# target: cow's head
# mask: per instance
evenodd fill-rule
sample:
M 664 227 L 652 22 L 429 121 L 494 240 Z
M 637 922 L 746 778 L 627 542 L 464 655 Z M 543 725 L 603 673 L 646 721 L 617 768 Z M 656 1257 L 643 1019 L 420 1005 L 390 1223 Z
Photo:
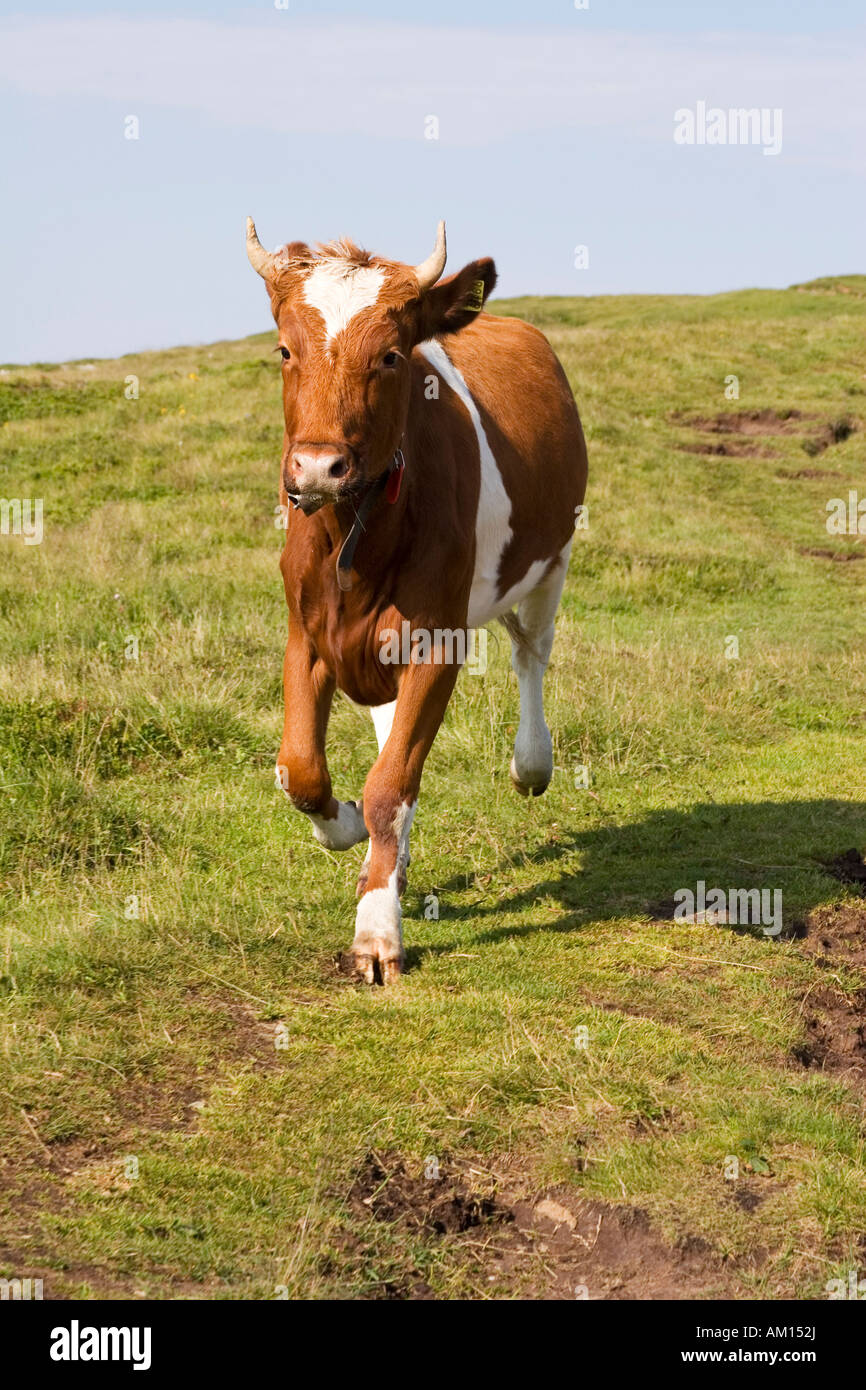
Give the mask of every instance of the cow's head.
M 314 248 L 295 241 L 270 254 L 260 244 L 252 219 L 247 220 L 247 252 L 252 265 L 266 282 L 278 331 L 282 363 L 285 428 L 281 478 L 286 491 L 308 515 L 327 503 L 360 496 L 390 465 L 405 430 L 410 394 L 410 358 L 413 348 L 429 338 L 458 331 L 474 319 L 496 282 L 493 260 L 485 258 L 471 263 L 455 275 L 440 281 L 446 258 L 445 223 L 439 224 L 435 248 L 429 258 L 416 267 L 372 256 L 345 241 Z

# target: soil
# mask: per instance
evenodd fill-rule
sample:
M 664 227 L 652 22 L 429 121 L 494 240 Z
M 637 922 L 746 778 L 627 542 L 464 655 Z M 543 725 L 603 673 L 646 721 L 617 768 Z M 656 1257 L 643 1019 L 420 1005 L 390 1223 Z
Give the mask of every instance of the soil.
M 160 1270 L 142 1269 L 138 1275 L 128 1277 L 110 1268 L 83 1262 L 48 1264 L 49 1256 L 33 1229 L 41 1212 L 51 1212 L 69 1218 L 81 1193 L 110 1193 L 128 1189 L 132 1183 L 123 1176 L 123 1156 L 137 1151 L 143 1135 L 167 1131 L 193 1132 L 216 1076 L 177 1066 L 154 1080 L 141 1079 L 113 1098 L 114 1122 L 102 1135 L 43 1142 L 34 1135 L 33 1149 L 14 1161 L 9 1154 L 0 1156 L 0 1207 L 4 1221 L 3 1241 L 0 1245 L 0 1269 L 27 1269 L 28 1276 L 43 1279 L 45 1300 L 61 1300 L 75 1296 L 69 1291 L 79 1282 L 88 1284 L 98 1297 L 141 1297 L 141 1285 L 152 1285 L 156 1278 L 172 1287 L 168 1297 L 205 1298 L 226 1287 L 218 1277 L 193 1282 Z M 221 1060 L 250 1064 L 258 1070 L 274 1071 L 286 1065 L 275 1045 L 275 1023 L 257 1020 L 254 1009 L 235 994 L 192 985 L 185 993 L 190 1004 L 208 1010 L 219 1031 Z M 38 1136 L 39 1114 L 31 1112 Z
M 810 479 L 837 479 L 845 477 L 840 471 L 807 467 L 793 470 L 781 469 L 774 475 L 780 479 L 791 480 Z
M 681 444 L 677 447 L 683 451 L 696 454 L 715 456 L 772 458 L 776 456 L 775 450 L 763 448 L 760 443 L 747 440 L 733 439 L 727 442 L 697 442 Z
M 510 1282 L 524 1277 L 527 1297 L 540 1299 L 669 1300 L 735 1297 L 739 1286 L 733 1266 L 720 1259 L 702 1239 L 691 1236 L 672 1246 L 654 1229 L 646 1212 L 639 1208 L 616 1206 L 582 1198 L 569 1188 L 550 1188 L 540 1200 L 519 1201 L 514 1204 L 514 1229 L 488 1262 L 494 1280 L 505 1275 Z
M 589 1200 L 571 1187 L 552 1187 L 533 1197 L 498 1188 L 493 1192 L 475 1190 L 466 1175 L 441 1162 L 438 1180 L 410 1173 L 400 1156 L 370 1154 L 349 1193 L 349 1208 L 356 1214 L 391 1223 L 399 1229 L 438 1236 L 450 1243 L 452 1253 L 462 1250 L 475 1278 L 480 1278 L 494 1297 L 503 1292 L 534 1300 L 585 1299 L 634 1300 L 736 1297 L 741 1288 L 734 1265 L 717 1256 L 705 1242 L 693 1236 L 671 1245 L 653 1227 L 645 1210 Z M 429 1299 L 435 1296 L 416 1270 L 376 1293 L 378 1298 Z
M 409 1229 L 439 1235 L 461 1233 L 483 1225 L 512 1220 L 511 1213 L 491 1196 L 473 1193 L 460 1176 L 432 1178 L 410 1174 L 399 1157 L 372 1153 L 367 1156 L 361 1172 L 350 1190 L 349 1205 L 359 1215 L 371 1215 L 375 1220 L 397 1222 Z
M 822 965 L 836 966 L 840 963 L 866 971 L 866 905 L 843 903 L 814 909 L 806 919 L 803 949 L 816 957 Z
M 805 994 L 801 1002 L 805 1039 L 792 1050 L 792 1057 L 800 1066 L 836 1074 L 860 1091 L 866 1091 L 866 986 L 847 991 L 834 973 L 825 981 L 820 981 Z M 784 936 L 799 939 L 801 949 L 830 971 L 837 971 L 841 965 L 866 973 L 866 905 L 845 903 L 816 908 L 786 932 Z M 866 865 L 859 851 L 852 848 L 824 867 L 837 878 L 866 892 Z M 648 905 L 654 921 L 667 921 L 673 917 L 673 899 Z M 709 926 L 724 922 L 721 914 L 704 924 Z
M 806 1040 L 794 1050 L 794 1059 L 805 1067 L 843 1074 L 846 1081 L 861 1090 L 866 1090 L 866 986 L 846 991 L 834 974 L 830 979 L 809 991 L 802 1001 Z M 815 908 L 807 917 L 801 948 L 824 967 L 837 971 L 840 965 L 866 972 L 866 905 L 845 903 Z M 864 873 L 856 882 L 866 887 L 866 869 L 858 852 L 851 850 L 834 862 L 851 874 Z
M 858 886 L 860 892 L 866 893 L 866 861 L 861 853 L 856 848 L 852 848 L 839 855 L 836 859 L 823 865 L 830 874 L 845 883 Z
M 800 422 L 814 420 L 815 416 L 808 416 L 796 410 L 783 413 L 766 409 L 746 411 L 726 412 L 713 417 L 683 417 L 677 422 L 702 431 L 715 433 L 755 435 L 763 436 L 801 433 Z
M 862 1091 L 866 1088 L 866 989 L 857 989 L 850 995 L 830 986 L 820 986 L 808 993 L 803 1002 L 806 1040 L 794 1049 L 793 1058 L 806 1068 L 841 1074 L 840 1078 Z
M 732 1184 L 732 1200 L 740 1209 L 748 1213 L 755 1211 L 766 1199 L 768 1192 L 759 1190 L 755 1184 L 742 1181 Z
M 849 437 L 856 427 L 848 417 L 817 424 L 818 417 L 795 410 L 785 412 L 763 409 L 759 410 L 725 412 L 715 416 L 672 416 L 675 424 L 713 435 L 735 436 L 724 441 L 684 443 L 677 447 L 693 453 L 728 456 L 774 457 L 774 450 L 762 448 L 760 440 L 775 436 L 795 436 L 800 439 L 803 449 L 813 457 Z M 829 471 L 805 468 L 775 475 L 792 478 L 839 476 Z
M 852 548 L 836 549 L 817 547 L 801 547 L 799 553 L 813 557 L 826 559 L 837 562 L 845 562 L 861 560 L 866 558 L 866 550 L 860 550 Z

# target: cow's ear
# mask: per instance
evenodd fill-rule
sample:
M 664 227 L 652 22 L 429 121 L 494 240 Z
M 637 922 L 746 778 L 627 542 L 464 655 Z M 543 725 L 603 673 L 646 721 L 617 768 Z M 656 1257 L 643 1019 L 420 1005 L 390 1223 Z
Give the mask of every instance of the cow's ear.
M 488 257 L 471 263 L 455 274 L 439 282 L 422 296 L 419 307 L 420 319 L 419 342 L 429 338 L 458 331 L 474 320 L 495 286 L 497 277 L 494 262 Z

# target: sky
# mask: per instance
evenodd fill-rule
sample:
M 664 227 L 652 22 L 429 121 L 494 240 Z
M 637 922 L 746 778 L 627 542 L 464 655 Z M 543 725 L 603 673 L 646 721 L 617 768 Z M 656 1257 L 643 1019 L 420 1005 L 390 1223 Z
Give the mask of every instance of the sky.
M 0 362 L 63 361 L 242 336 L 271 326 L 266 294 L 244 255 L 244 220 L 251 213 L 265 245 L 348 236 L 376 253 L 415 264 L 430 254 L 439 217 L 447 219 L 450 269 L 485 254 L 497 260 L 500 294 L 708 293 L 750 286 L 782 286 L 823 275 L 863 271 L 866 200 L 866 11 L 861 0 L 689 0 L 363 0 L 152 0 L 138 8 L 102 0 L 41 0 L 37 8 L 0 0 L 0 161 L 4 215 L 0 220 Z M 728 111 L 743 108 L 764 112 L 764 126 L 733 140 Z

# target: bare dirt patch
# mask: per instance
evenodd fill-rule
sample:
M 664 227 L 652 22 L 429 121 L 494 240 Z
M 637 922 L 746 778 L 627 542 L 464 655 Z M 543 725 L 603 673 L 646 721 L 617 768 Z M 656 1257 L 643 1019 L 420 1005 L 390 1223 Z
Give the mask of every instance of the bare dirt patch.
M 715 416 L 673 416 L 674 423 L 705 434 L 726 436 L 724 442 L 690 442 L 678 446 L 688 452 L 712 455 L 774 457 L 774 451 L 762 448 L 760 441 L 769 437 L 792 436 L 799 438 L 803 450 L 813 457 L 848 438 L 857 429 L 854 422 L 848 415 L 820 423 L 817 416 L 793 409 L 785 411 L 761 410 L 723 412 Z M 805 469 L 792 471 L 788 477 L 835 476 L 828 472 Z
M 774 450 L 764 448 L 759 442 L 734 438 L 724 442 L 694 442 L 682 444 L 677 447 L 683 451 L 691 453 L 712 456 L 737 457 L 751 457 L 772 458 L 776 456 Z
M 133 1280 L 118 1277 L 107 1290 L 105 1283 L 105 1270 L 96 1265 L 83 1262 L 66 1263 L 61 1270 L 55 1266 L 41 1262 L 30 1247 L 2 1245 L 0 1249 L 0 1273 L 8 1279 L 25 1278 L 42 1281 L 42 1298 L 46 1301 L 64 1301 L 73 1297 L 76 1285 L 87 1284 L 93 1289 L 129 1298 L 134 1296 Z
M 220 1074 L 211 1063 L 198 1065 L 184 1047 L 184 1027 L 192 1035 L 206 1017 L 221 1068 L 250 1067 L 258 1071 L 279 1070 L 283 1065 L 276 1043 L 275 1023 L 259 1021 L 252 1006 L 234 994 L 206 991 L 191 985 L 183 994 L 192 1010 L 183 1027 L 173 1032 L 178 1054 L 168 1053 L 152 1075 L 131 1074 L 112 1092 L 102 1134 L 76 1135 L 44 1142 L 41 1138 L 47 1114 L 25 1106 L 21 1126 L 27 1126 L 31 1143 L 29 1153 L 17 1163 L 0 1161 L 0 1178 L 40 1170 L 61 1178 L 81 1172 L 87 1165 L 104 1163 L 114 1154 L 126 1153 L 148 1133 L 192 1132 L 199 1122 L 201 1108 Z
M 734 1297 L 740 1290 L 736 1269 L 701 1240 L 690 1236 L 678 1244 L 669 1244 L 652 1226 L 646 1211 L 590 1200 L 568 1187 L 552 1187 L 532 1197 L 505 1190 L 477 1191 L 466 1172 L 459 1172 L 442 1163 L 438 1180 L 411 1173 L 399 1155 L 370 1154 L 350 1191 L 347 1204 L 355 1215 L 390 1223 L 398 1229 L 442 1238 L 493 1296 L 515 1296 L 539 1300 L 576 1299 L 672 1299 Z M 381 1289 L 375 1297 L 413 1299 L 436 1297 L 415 1269 Z
M 839 1074 L 859 1089 L 866 1089 L 866 986 L 847 991 L 835 975 L 809 990 L 801 1004 L 806 1038 L 793 1051 L 794 1059 L 804 1067 Z M 845 903 L 815 908 L 802 924 L 801 949 L 825 969 L 837 972 L 840 966 L 866 971 L 866 905 Z M 834 862 L 854 874 L 863 866 L 859 852 L 851 850 Z M 866 885 L 866 876 L 858 881 Z
M 785 480 L 818 479 L 838 479 L 845 476 L 840 471 L 807 467 L 800 469 L 781 469 L 775 474 L 776 478 Z
M 866 989 L 859 989 L 848 995 L 840 989 L 826 984 L 811 990 L 803 1001 L 803 1014 L 806 1037 L 793 1051 L 794 1059 L 804 1067 L 838 1075 L 862 1091 L 866 1085 Z
M 834 549 L 827 547 L 800 547 L 799 553 L 813 557 L 842 563 L 866 559 L 866 550 L 852 547 Z
M 224 1287 L 219 1279 L 202 1284 L 179 1280 L 171 1271 L 145 1270 L 133 1280 L 106 1266 L 55 1259 L 39 1229 L 42 1213 L 62 1213 L 71 1219 L 80 1200 L 122 1194 L 133 1185 L 124 1173 L 125 1156 L 142 1152 L 149 1136 L 170 1131 L 193 1133 L 212 1087 L 219 1082 L 221 1072 L 190 1064 L 189 1054 L 181 1053 L 176 1063 L 170 1059 L 154 1077 L 133 1077 L 113 1094 L 103 1134 L 44 1141 L 39 1136 L 43 1115 L 30 1109 L 22 1120 L 29 1132 L 33 1147 L 19 1156 L 0 1155 L 0 1206 L 5 1244 L 0 1245 L 0 1271 L 25 1269 L 34 1277 L 43 1277 L 45 1299 L 66 1298 L 76 1283 L 87 1283 L 104 1297 L 134 1297 L 141 1281 L 151 1285 L 156 1277 L 172 1286 L 171 1296 L 206 1297 L 209 1289 Z M 260 1071 L 278 1070 L 285 1064 L 275 1046 L 275 1023 L 259 1021 L 252 1006 L 233 993 L 219 993 L 193 985 L 185 992 L 189 1005 L 205 1012 L 218 1045 L 219 1065 L 252 1067 Z M 193 1029 L 199 1025 L 191 1011 L 186 1027 Z M 182 1042 L 182 1032 L 175 1030 L 174 1043 Z
M 744 1212 L 751 1213 L 758 1209 L 766 1199 L 768 1192 L 760 1190 L 755 1183 L 741 1182 L 732 1184 L 731 1201 Z
M 866 970 L 866 905 L 843 903 L 814 909 L 806 918 L 803 949 L 816 956 L 822 965 L 838 966 L 841 962 L 853 968 Z
M 835 859 L 824 864 L 825 869 L 834 877 L 847 884 L 856 886 L 860 892 L 866 894 L 866 861 L 858 849 L 852 848 L 839 855 Z
M 803 447 L 806 452 L 814 456 L 835 445 L 844 442 L 855 431 L 855 425 L 848 417 L 843 418 L 828 422 L 815 436 L 803 440 Z
M 817 418 L 795 410 L 780 412 L 769 409 L 725 412 L 713 417 L 680 417 L 677 422 L 703 432 L 763 436 L 801 433 L 802 421 L 808 422 Z
M 488 1280 L 520 1288 L 525 1296 L 538 1299 L 565 1299 L 642 1300 L 734 1297 L 738 1291 L 735 1268 L 718 1257 L 704 1241 L 692 1235 L 672 1246 L 654 1229 L 646 1212 L 639 1208 L 617 1207 L 584 1198 L 569 1188 L 560 1187 L 549 1189 L 539 1198 L 513 1203 L 513 1226 L 490 1246 L 485 1264 Z
M 371 1154 L 366 1157 L 362 1170 L 349 1192 L 349 1205 L 358 1215 L 368 1215 L 377 1220 L 398 1223 L 410 1229 L 439 1235 L 461 1233 L 481 1225 L 512 1220 L 510 1212 L 491 1195 L 480 1195 L 469 1188 L 463 1178 L 442 1169 L 438 1179 L 411 1174 L 399 1156 Z

